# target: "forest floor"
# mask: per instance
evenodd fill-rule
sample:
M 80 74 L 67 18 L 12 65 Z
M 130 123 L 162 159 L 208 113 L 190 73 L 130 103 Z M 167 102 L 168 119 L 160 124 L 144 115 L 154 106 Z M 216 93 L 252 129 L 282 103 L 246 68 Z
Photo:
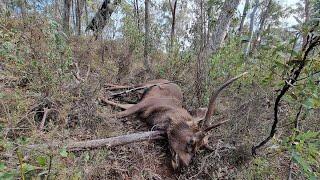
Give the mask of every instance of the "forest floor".
M 209 144 L 215 148 L 215 151 L 202 150 L 198 153 L 189 167 L 185 168 L 176 173 L 171 167 L 170 153 L 168 148 L 168 144 L 166 140 L 154 140 L 134 143 L 117 147 L 96 149 L 70 153 L 66 156 L 61 156 L 61 149 L 57 152 L 53 153 L 53 159 L 52 176 L 57 178 L 74 177 L 82 177 L 85 179 L 228 179 L 232 178 L 241 179 L 246 179 L 247 177 L 270 176 L 270 167 L 272 172 L 270 177 L 278 177 L 285 178 L 288 169 L 289 161 L 285 154 L 281 156 L 284 158 L 279 158 L 279 153 L 269 148 L 268 158 L 273 158 L 277 166 L 265 167 L 259 167 L 263 164 L 251 157 L 251 147 L 268 134 L 269 125 L 272 121 L 272 109 L 270 106 L 269 98 L 257 88 L 249 93 L 240 89 L 226 90 L 219 99 L 217 105 L 217 112 L 214 119 L 224 116 L 231 120 L 229 123 L 224 125 L 212 132 L 212 136 Z M 24 132 L 12 130 L 8 135 L 13 139 L 22 134 L 32 142 L 37 143 L 45 143 L 58 140 L 62 141 L 71 139 L 75 141 L 97 139 L 151 130 L 145 123 L 134 117 L 123 119 L 106 118 L 120 110 L 103 104 L 93 97 L 93 99 L 87 97 L 75 106 L 78 116 L 86 117 L 82 119 L 74 118 L 70 118 L 65 127 L 58 126 L 51 115 L 50 115 L 43 131 L 38 130 L 40 122 L 36 121 L 31 132 Z M 50 153 L 50 149 L 26 156 L 25 162 L 32 161 L 34 155 Z M 11 157 L 6 159 L 15 164 L 17 159 L 11 151 Z M 11 93 L 16 90 L 9 88 L 2 88 L 5 92 Z M 47 103 L 46 107 L 51 104 L 49 98 L 42 103 Z M 58 108 L 58 104 L 52 103 L 51 108 Z M 98 94 L 105 95 L 105 92 L 103 88 Z M 35 110 L 40 112 L 43 110 L 43 106 L 39 105 L 42 109 Z M 93 108 L 96 115 L 90 114 Z M 260 170 L 260 175 L 255 171 Z M 7 86 L 2 84 L 1 88 Z M 40 167 L 38 173 L 42 171 Z
M 293 129 L 292 118 L 296 115 L 283 102 L 280 109 L 280 121 L 278 131 L 274 139 L 258 152 L 258 157 L 251 157 L 251 147 L 261 141 L 268 135 L 273 119 L 273 103 L 275 96 L 275 90 L 264 87 L 254 80 L 249 82 L 236 82 L 228 89 L 222 93 L 217 102 L 217 112 L 213 121 L 223 116 L 231 121 L 213 131 L 209 144 L 214 147 L 214 151 L 202 150 L 198 153 L 189 167 L 183 169 L 177 173 L 171 168 L 170 155 L 167 140 L 147 141 L 109 148 L 92 149 L 87 151 L 67 152 L 64 147 L 56 149 L 27 149 L 24 145 L 49 143 L 55 141 L 64 142 L 70 140 L 77 141 L 104 138 L 151 130 L 146 125 L 135 117 L 123 119 L 107 118 L 120 110 L 99 102 L 99 97 L 106 95 L 105 84 L 110 83 L 116 84 L 120 78 L 121 84 L 134 84 L 141 83 L 146 81 L 140 73 L 143 66 L 140 61 L 134 61 L 128 73 L 124 79 L 117 76 L 118 70 L 116 58 L 112 54 L 121 54 L 121 48 L 117 49 L 115 44 L 77 38 L 69 40 L 70 49 L 59 47 L 63 44 L 57 35 L 46 34 L 49 26 L 40 19 L 38 23 L 26 28 L 21 22 L 7 22 L 6 26 L 8 30 L 6 43 L 8 47 L 0 55 L 6 60 L 0 63 L 0 120 L 2 131 L 2 135 L 0 147 L 0 176 L 7 176 L 18 178 L 22 172 L 29 178 L 50 176 L 50 179 L 187 179 L 286 179 L 288 174 L 290 161 L 288 152 L 282 150 L 279 146 L 282 136 Z M 174 64 L 182 67 L 169 67 L 177 73 L 166 74 L 160 73 L 155 77 L 177 80 L 184 93 L 185 99 L 185 105 L 187 109 L 197 108 L 194 90 L 194 64 L 190 63 L 186 65 L 182 64 Z M 219 86 L 228 77 L 222 77 L 214 81 L 212 88 Z M 159 57 L 154 67 L 159 67 L 165 58 Z M 319 119 L 319 113 L 315 113 L 309 124 Z M 24 61 L 12 55 L 24 55 Z M 45 112 L 49 110 L 42 127 L 42 123 Z M 19 41 L 25 42 L 20 46 L 16 47 Z M 297 167 L 292 169 L 298 174 Z M 23 52 L 17 53 L 17 48 Z M 14 31 L 9 28 L 15 27 Z

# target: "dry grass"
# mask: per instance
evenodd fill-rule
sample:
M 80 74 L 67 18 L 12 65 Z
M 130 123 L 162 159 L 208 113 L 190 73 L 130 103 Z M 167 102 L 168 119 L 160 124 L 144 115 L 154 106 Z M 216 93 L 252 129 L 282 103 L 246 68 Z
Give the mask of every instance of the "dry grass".
M 106 117 L 118 111 L 97 101 L 97 97 L 107 94 L 102 86 L 106 83 L 115 83 L 118 79 L 117 58 L 121 52 L 125 52 L 125 48 L 114 42 L 93 41 L 89 38 L 72 38 L 68 41 L 71 56 L 65 51 L 61 51 L 61 56 L 55 61 L 46 53 L 52 51 L 50 44 L 50 36 L 43 33 L 49 25 L 36 18 L 36 24 L 28 29 L 23 28 L 23 23 L 17 21 L 5 22 L 9 32 L 11 28 L 21 28 L 13 39 L 12 43 L 18 42 L 19 38 L 24 37 L 25 51 L 12 50 L 11 54 L 22 53 L 25 60 L 23 66 L 13 63 L 8 56 L 0 56 L 5 59 L 4 63 L 0 62 L 0 90 L 1 94 L 0 107 L 0 122 L 3 127 L 0 148 L 0 154 L 1 162 L 5 162 L 7 172 L 13 170 L 18 178 L 19 165 L 17 167 L 18 159 L 15 152 L 18 148 L 23 152 L 25 164 L 32 165 L 33 169 L 26 173 L 27 177 L 43 177 L 48 176 L 50 157 L 52 157 L 50 172 L 50 179 L 69 179 L 73 178 L 92 179 L 254 179 L 258 178 L 285 179 L 289 162 L 287 153 L 269 147 L 261 151 L 262 158 L 252 158 L 250 153 L 252 145 L 261 141 L 269 132 L 270 125 L 272 121 L 272 112 L 273 92 L 269 89 L 245 82 L 238 89 L 239 84 L 235 84 L 219 98 L 216 118 L 223 116 L 231 120 L 229 123 L 212 132 L 213 136 L 210 140 L 210 144 L 215 147 L 215 151 L 201 150 L 196 156 L 190 166 L 178 172 L 174 172 L 171 167 L 168 143 L 164 140 L 156 142 L 141 142 L 113 148 L 105 148 L 64 154 L 62 149 L 44 149 L 37 151 L 19 148 L 18 144 L 31 144 L 55 141 L 96 139 L 149 130 L 145 124 L 133 117 L 126 120 L 112 119 Z M 165 64 L 165 56 L 161 54 L 154 57 L 155 67 L 163 66 L 163 72 L 159 72 L 155 77 L 168 77 L 173 80 L 178 80 L 185 94 L 185 104 L 188 109 L 195 108 L 193 68 L 193 62 L 187 63 Z M 293 110 L 283 102 L 279 127 L 283 126 L 275 138 L 278 142 L 293 127 L 288 124 L 294 115 Z M 132 65 L 131 71 L 121 81 L 125 83 L 134 83 L 141 82 L 146 79 L 143 73 L 141 61 L 137 58 Z M 68 67 L 62 79 L 59 73 L 48 76 L 47 70 L 58 71 L 57 63 L 66 61 L 70 57 L 72 62 Z M 45 121 L 44 131 L 38 130 L 43 117 L 45 108 L 51 109 Z M 306 124 L 313 124 L 316 119 L 320 119 L 318 111 L 312 118 L 306 120 Z M 45 63 L 37 69 L 32 66 L 34 58 Z M 84 80 L 78 80 L 72 75 L 76 73 Z M 40 161 L 41 157 L 45 158 L 45 163 L 41 165 Z M 142 56 L 135 54 L 134 59 Z M 170 68 L 174 68 L 175 72 L 170 72 Z M 302 128 L 313 128 L 306 125 Z M 216 86 L 222 82 L 215 82 Z

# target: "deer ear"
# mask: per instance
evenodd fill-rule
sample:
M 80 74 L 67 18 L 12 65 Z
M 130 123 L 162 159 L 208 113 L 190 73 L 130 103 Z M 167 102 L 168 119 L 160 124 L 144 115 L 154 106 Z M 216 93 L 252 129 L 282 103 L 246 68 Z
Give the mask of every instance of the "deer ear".
M 200 121 L 204 120 L 208 109 L 206 108 L 200 108 L 192 110 L 188 113 L 190 113 L 197 125 Z

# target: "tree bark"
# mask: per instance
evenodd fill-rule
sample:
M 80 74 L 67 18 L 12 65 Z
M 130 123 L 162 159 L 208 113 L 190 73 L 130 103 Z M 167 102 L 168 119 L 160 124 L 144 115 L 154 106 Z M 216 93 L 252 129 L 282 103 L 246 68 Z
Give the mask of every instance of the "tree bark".
M 129 45 L 125 46 L 124 46 L 126 50 L 124 50 L 125 52 L 122 51 L 122 52 L 119 57 L 118 62 L 118 66 L 117 81 L 119 84 L 121 81 L 121 80 L 128 76 L 129 72 L 130 74 L 130 70 L 132 62 L 132 56 L 135 49 L 135 47 L 134 45 L 129 43 Z
M 305 22 L 308 22 L 310 19 L 310 0 L 304 0 L 305 6 L 304 11 L 305 9 Z
M 90 149 L 105 147 L 111 147 L 128 144 L 131 143 L 145 141 L 150 140 L 163 139 L 165 134 L 165 132 L 159 131 L 147 131 L 149 132 L 144 132 L 136 133 L 125 135 L 103 139 L 90 140 L 84 141 L 73 142 L 63 143 L 55 142 L 40 144 L 29 145 L 25 147 L 29 149 L 33 149 L 54 148 L 65 147 L 69 151 L 76 151 Z
M 213 54 L 215 53 L 220 49 L 222 45 L 228 30 L 230 23 L 235 11 L 237 8 L 240 2 L 240 0 L 226 0 L 223 5 L 216 24 L 215 27 L 212 37 L 211 46 L 211 53 L 209 54 Z
M 303 23 L 307 23 L 310 19 L 310 1 L 308 0 L 304 0 L 304 6 L 305 4 L 304 11 L 304 18 L 305 22 Z M 303 42 L 302 46 L 303 46 L 307 43 L 307 39 L 305 38 L 308 36 L 303 36 L 303 40 L 302 44 Z
M 150 0 L 145 0 L 145 32 L 144 49 L 144 62 L 145 68 L 147 73 L 151 73 L 151 71 L 149 55 L 151 47 L 150 36 L 150 11 L 149 13 Z
M 241 19 L 238 32 L 238 35 L 241 35 L 243 28 L 244 22 L 247 15 L 247 13 L 249 9 L 250 4 L 249 0 L 246 0 L 245 3 L 242 16 Z
M 171 11 L 172 19 L 171 29 L 170 38 L 171 43 L 170 44 L 170 50 L 172 50 L 174 44 L 175 32 L 176 17 L 176 13 L 177 1 L 179 0 L 174 0 L 173 4 L 174 3 L 172 6 L 172 1 L 170 0 L 169 1 Z
M 260 20 L 259 24 L 259 28 L 256 34 L 256 42 L 252 48 L 255 49 L 255 48 L 260 46 L 261 38 L 261 34 L 264 28 L 266 20 L 269 14 L 270 9 L 272 4 L 272 0 L 268 0 L 267 5 L 264 11 L 262 11 Z
M 87 0 L 84 0 L 84 4 L 85 14 L 86 25 L 87 27 L 89 23 L 88 16 L 88 5 Z
M 112 4 L 110 0 L 104 0 L 104 1 L 98 12 L 97 12 L 92 20 L 88 26 L 87 25 L 86 31 L 91 30 L 95 33 L 96 39 L 102 31 L 105 26 L 106 25 L 108 20 L 114 11 L 115 7 L 122 1 L 120 0 L 114 0 Z
M 196 68 L 196 72 L 195 89 L 197 101 L 199 107 L 203 105 L 203 100 L 205 92 L 205 86 L 207 81 L 206 79 L 207 75 L 203 72 L 203 67 L 206 67 L 207 65 L 205 61 L 204 51 L 205 45 L 207 38 L 206 34 L 205 15 L 204 4 L 204 0 L 200 0 L 199 5 L 200 12 L 199 13 L 199 21 L 198 32 L 200 35 L 200 40 L 197 45 L 198 46 L 198 50 Z
M 76 0 L 76 25 L 77 35 L 80 36 L 81 34 L 81 21 L 82 11 L 84 3 L 84 0 Z
M 139 0 L 134 0 L 134 10 L 137 23 L 137 28 L 138 26 L 139 33 L 141 33 L 141 24 L 140 20 L 139 5 Z
M 20 0 L 19 2 L 18 0 L 18 5 L 19 5 L 21 10 L 21 14 L 22 18 L 26 17 L 27 7 L 27 1 L 25 0 Z
M 245 50 L 245 56 L 248 56 L 250 52 L 252 42 L 253 38 L 254 31 L 253 33 L 254 23 L 255 17 L 259 4 L 259 0 L 255 0 L 254 5 L 253 11 L 251 12 L 250 16 L 250 20 L 249 35 L 250 35 L 249 38 L 247 46 Z
M 63 28 L 65 33 L 68 34 L 69 34 L 69 29 L 70 31 L 69 27 L 70 19 L 70 14 L 71 0 L 64 0 L 63 18 Z
M 209 57 L 210 55 L 215 53 L 219 50 L 222 45 L 230 25 L 230 23 L 235 11 L 237 8 L 240 2 L 240 0 L 226 0 L 223 4 L 223 5 L 214 29 L 212 34 L 212 38 L 209 42 L 209 47 L 204 47 L 202 51 L 201 48 L 197 58 L 197 75 L 196 90 L 198 101 L 204 97 L 203 92 L 205 92 L 206 88 L 205 87 L 208 83 L 209 68 Z M 201 9 L 203 5 L 203 2 L 200 3 L 200 7 Z M 209 34 L 209 30 L 207 33 Z M 197 103 L 201 104 L 201 102 Z M 208 27 L 209 29 L 209 24 Z

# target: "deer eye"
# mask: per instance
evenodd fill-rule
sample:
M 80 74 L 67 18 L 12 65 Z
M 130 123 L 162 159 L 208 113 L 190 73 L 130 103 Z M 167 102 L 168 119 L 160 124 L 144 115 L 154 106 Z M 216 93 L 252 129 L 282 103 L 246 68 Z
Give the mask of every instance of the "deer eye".
M 195 143 L 193 139 L 191 139 L 187 142 L 186 151 L 190 153 L 191 152 L 193 151 L 194 143 Z
M 191 146 L 195 144 L 195 140 L 192 138 L 186 143 Z

